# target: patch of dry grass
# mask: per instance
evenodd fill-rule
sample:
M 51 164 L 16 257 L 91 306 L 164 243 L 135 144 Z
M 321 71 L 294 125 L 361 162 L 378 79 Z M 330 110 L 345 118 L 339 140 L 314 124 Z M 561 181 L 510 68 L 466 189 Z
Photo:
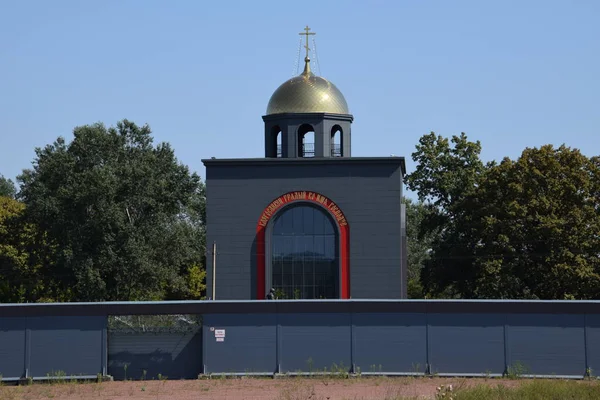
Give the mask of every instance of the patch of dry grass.
M 60 383 L 37 383 L 27 386 L 0 385 L 0 400 L 75 399 L 109 399 L 114 400 L 145 399 L 232 400 L 237 399 L 272 400 L 414 400 L 418 399 L 471 400 L 477 399 L 504 400 L 579 399 L 583 400 L 600 399 L 600 380 L 581 381 L 550 379 L 526 379 L 518 380 L 471 378 L 393 377 L 361 377 L 350 379 L 343 379 L 323 377 L 290 377 L 281 379 L 254 379 L 250 378 L 174 381 L 132 381 L 122 382 L 86 383 L 67 381 Z M 444 398 L 436 388 L 443 386 L 447 387 L 452 384 L 452 391 L 447 390 Z

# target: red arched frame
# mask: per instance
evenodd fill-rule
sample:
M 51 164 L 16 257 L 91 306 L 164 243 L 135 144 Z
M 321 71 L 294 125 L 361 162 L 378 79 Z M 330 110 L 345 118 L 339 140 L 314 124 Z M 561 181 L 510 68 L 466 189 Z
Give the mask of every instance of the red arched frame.
M 256 234 L 257 272 L 257 299 L 261 300 L 265 298 L 266 294 L 265 280 L 266 276 L 266 245 L 265 241 L 266 229 L 271 218 L 283 207 L 294 202 L 307 202 L 317 204 L 328 212 L 336 222 L 339 232 L 340 245 L 339 243 L 340 264 L 341 268 L 340 279 L 341 299 L 350 299 L 349 253 L 349 228 L 348 223 L 341 209 L 330 199 L 318 193 L 307 191 L 295 191 L 289 192 L 275 199 L 265 208 L 260 217 L 257 226 Z

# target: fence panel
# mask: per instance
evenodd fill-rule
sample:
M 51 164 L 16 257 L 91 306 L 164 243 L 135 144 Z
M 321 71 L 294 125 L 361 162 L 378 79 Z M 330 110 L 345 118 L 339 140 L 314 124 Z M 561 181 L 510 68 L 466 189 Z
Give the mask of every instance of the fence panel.
M 276 324 L 277 314 L 206 314 L 204 318 L 204 331 L 205 373 L 275 373 L 277 365 L 276 358 L 277 353 Z
M 39 378 L 69 376 L 85 376 L 94 377 L 103 371 L 103 352 L 105 348 L 103 331 L 106 327 L 106 317 L 93 317 L 81 316 L 71 317 L 51 316 L 28 318 L 27 326 L 30 330 L 30 377 Z
M 583 376 L 586 370 L 584 330 L 584 314 L 508 314 L 507 350 L 508 366 L 518 373 L 525 375 L 572 376 Z
M 352 315 L 353 329 L 354 363 L 360 373 L 406 373 L 421 374 L 425 372 L 427 362 L 426 315 L 415 313 L 357 313 Z
M 429 357 L 431 373 L 438 374 L 489 375 L 502 375 L 505 368 L 504 339 L 504 325 L 507 317 L 503 314 L 445 314 L 436 313 L 428 315 L 429 333 Z
M 16 380 L 25 376 L 25 372 L 26 366 L 25 362 L 26 358 L 26 318 L 20 318 L 0 318 L 0 374 L 4 380 Z
M 281 372 L 321 372 L 335 370 L 341 372 L 350 370 L 351 364 L 351 320 L 350 313 L 293 313 L 293 314 L 279 314 L 280 334 L 280 347 L 279 360 L 281 367 Z
M 586 326 L 586 351 L 587 367 L 589 368 L 591 375 L 596 376 L 600 373 L 600 315 L 594 314 L 589 314 L 585 316 Z

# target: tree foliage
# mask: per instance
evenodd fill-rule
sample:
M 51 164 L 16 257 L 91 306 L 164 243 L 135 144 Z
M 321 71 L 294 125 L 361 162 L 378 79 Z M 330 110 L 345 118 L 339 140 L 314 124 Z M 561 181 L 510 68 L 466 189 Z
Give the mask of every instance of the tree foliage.
M 476 271 L 474 296 L 513 298 L 531 297 L 545 299 L 585 299 L 598 298 L 600 293 L 600 170 L 597 159 L 589 159 L 577 150 L 562 146 L 558 148 L 548 145 L 539 148 L 526 148 L 517 160 L 504 159 L 499 165 L 490 168 L 476 193 L 476 215 L 478 223 L 477 233 L 484 245 L 476 248 Z
M 421 137 L 412 156 L 417 165 L 414 172 L 407 176 L 407 184 L 409 189 L 415 191 L 420 199 L 429 203 L 442 213 L 450 213 L 453 209 L 453 205 L 457 204 L 472 192 L 479 178 L 484 171 L 484 165 L 480 158 L 481 146 L 480 142 L 469 142 L 465 133 L 458 136 L 454 136 L 449 140 L 432 132 Z
M 424 295 L 421 280 L 421 272 L 425 264 L 426 260 L 428 260 L 433 240 L 433 234 L 430 232 L 421 232 L 421 226 L 427 215 L 428 211 L 425 205 L 421 202 L 415 202 L 409 198 L 404 198 L 403 200 L 406 207 L 406 224 L 407 246 L 407 276 L 408 298 L 423 298 Z
M 24 205 L 7 196 L 0 196 L 0 298 L 5 299 L 17 300 L 15 294 L 16 290 L 8 283 L 12 282 L 15 275 L 21 276 L 21 273 L 26 267 L 28 260 L 27 256 L 18 245 L 19 240 L 15 240 L 16 234 L 20 227 L 19 219 L 24 209 Z
M 597 298 L 600 293 L 600 165 L 598 157 L 587 158 L 577 150 L 563 146 L 556 148 L 550 145 L 525 149 L 517 160 L 505 159 L 501 162 L 484 165 L 479 158 L 480 144 L 468 142 L 466 135 L 452 137 L 453 148 L 448 141 L 431 134 L 423 137 L 412 158 L 420 164 L 408 178 L 408 187 L 417 192 L 421 200 L 427 202 L 428 215 L 420 224 L 421 233 L 434 234 L 430 258 L 424 261 L 421 277 L 425 292 L 431 297 L 568 299 L 575 298 Z
M 61 136 L 52 144 L 36 150 L 36 158 L 32 169 L 26 170 L 17 178 L 22 185 L 18 198 L 25 204 L 25 219 L 45 233 L 49 244 L 55 247 L 52 266 L 52 275 L 60 277 L 61 293 L 70 293 L 69 300 L 140 300 L 197 297 L 200 291 L 195 274 L 191 279 L 189 272 L 192 267 L 204 268 L 204 186 L 197 175 L 178 162 L 171 147 L 163 142 L 154 147 L 150 128 L 123 119 L 115 127 L 107 128 L 101 123 L 74 128 L 74 139 L 68 144 Z
M 0 175 L 0 196 L 15 198 L 16 193 L 16 189 L 13 181 L 4 177 L 1 173 Z
M 453 271 L 451 264 L 470 258 L 469 250 L 473 245 L 469 236 L 465 236 L 462 230 L 467 229 L 471 219 L 468 204 L 486 168 L 480 158 L 481 146 L 479 142 L 470 142 L 464 132 L 459 136 L 454 136 L 449 140 L 432 132 L 421 138 L 412 157 L 417 163 L 415 171 L 407 176 L 407 187 L 417 193 L 420 201 L 425 203 L 419 228 L 420 238 L 428 237 L 432 240 L 430 255 L 424 262 L 424 267 L 421 271 L 421 281 L 428 296 L 457 297 L 463 293 L 463 286 L 468 284 L 466 279 L 468 271 L 461 266 L 461 270 L 466 274 L 463 278 L 453 281 L 447 271 Z
M 46 241 L 44 236 L 35 225 L 25 221 L 24 216 L 25 205 L 7 196 L 0 196 L 0 301 L 10 302 L 52 301 L 65 299 L 56 290 L 56 282 L 60 277 L 53 276 L 49 267 L 51 262 L 51 255 L 54 250 Z

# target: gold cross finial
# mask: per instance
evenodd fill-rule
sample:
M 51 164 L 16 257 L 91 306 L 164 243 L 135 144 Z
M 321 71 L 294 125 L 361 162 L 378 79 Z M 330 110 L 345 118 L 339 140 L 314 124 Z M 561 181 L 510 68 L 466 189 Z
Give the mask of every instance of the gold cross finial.
M 310 30 L 310 29 L 307 25 L 304 29 L 305 32 L 301 33 L 298 34 L 301 35 L 305 35 L 306 37 L 306 45 L 304 46 L 306 50 L 306 58 L 309 58 L 309 49 L 310 51 L 309 44 L 309 35 L 315 35 L 317 34 L 313 32 L 309 32 Z
M 309 50 L 310 52 L 309 43 L 309 35 L 315 35 L 317 34 L 313 32 L 309 32 L 310 30 L 311 29 L 307 25 L 304 29 L 305 32 L 299 33 L 299 35 L 305 35 L 306 37 L 306 42 L 305 46 L 304 46 L 306 50 L 305 63 L 305 68 L 303 74 L 308 75 L 306 74 L 310 74 L 310 65 Z

